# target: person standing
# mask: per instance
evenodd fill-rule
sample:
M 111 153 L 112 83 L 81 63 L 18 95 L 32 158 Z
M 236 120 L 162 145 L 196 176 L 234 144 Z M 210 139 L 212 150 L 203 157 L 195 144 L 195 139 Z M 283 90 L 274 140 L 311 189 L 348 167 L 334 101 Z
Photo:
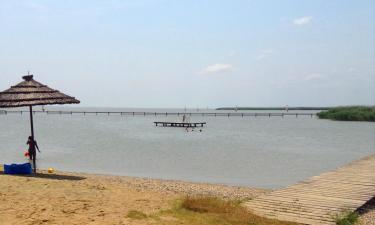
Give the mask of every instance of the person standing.
M 33 167 L 35 168 L 36 154 L 36 148 L 40 154 L 40 152 L 37 142 L 32 138 L 34 137 L 30 136 L 29 135 L 28 140 L 26 144 L 29 146 L 28 151 L 30 161 L 34 162 L 33 163 Z

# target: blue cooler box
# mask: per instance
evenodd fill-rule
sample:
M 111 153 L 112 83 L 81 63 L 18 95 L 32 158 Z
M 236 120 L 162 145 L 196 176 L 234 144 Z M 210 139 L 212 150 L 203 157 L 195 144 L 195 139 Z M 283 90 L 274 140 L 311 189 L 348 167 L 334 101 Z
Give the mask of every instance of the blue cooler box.
M 30 163 L 27 163 L 23 164 L 18 164 L 4 165 L 4 173 L 7 174 L 32 174 L 32 168 Z

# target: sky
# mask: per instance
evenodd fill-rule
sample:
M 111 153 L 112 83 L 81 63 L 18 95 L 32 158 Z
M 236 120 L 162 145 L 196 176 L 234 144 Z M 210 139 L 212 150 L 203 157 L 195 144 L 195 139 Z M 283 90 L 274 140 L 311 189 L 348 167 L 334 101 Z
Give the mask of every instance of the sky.
M 94 0 L 87 1 L 71 0 L 60 1 L 34 0 L 0 0 L 0 92 L 21 81 L 21 77 L 30 71 L 36 80 L 75 97 L 81 101 L 81 106 L 114 107 L 164 107 L 175 108 L 192 107 L 211 108 L 229 106 L 325 106 L 348 105 L 375 105 L 375 1 L 371 0 L 204 0 L 197 1 L 185 0 Z

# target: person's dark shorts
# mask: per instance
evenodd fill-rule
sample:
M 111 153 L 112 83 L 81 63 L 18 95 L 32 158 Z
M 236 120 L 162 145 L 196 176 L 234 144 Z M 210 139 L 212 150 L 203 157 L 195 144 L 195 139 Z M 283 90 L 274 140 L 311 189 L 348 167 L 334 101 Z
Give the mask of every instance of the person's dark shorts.
M 35 150 L 29 149 L 28 151 L 29 155 L 29 159 L 32 160 L 34 157 L 35 159 L 36 151 Z

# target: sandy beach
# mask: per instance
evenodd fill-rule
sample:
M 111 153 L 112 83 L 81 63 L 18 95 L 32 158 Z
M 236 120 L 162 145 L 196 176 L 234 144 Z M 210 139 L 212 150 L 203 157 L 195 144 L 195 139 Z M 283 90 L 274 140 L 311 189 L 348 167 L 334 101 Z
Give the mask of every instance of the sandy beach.
M 0 168 L 0 225 L 39 224 L 155 224 L 189 224 L 176 218 L 163 215 L 163 211 L 171 209 L 177 200 L 187 196 L 212 196 L 228 200 L 246 200 L 271 191 L 262 189 L 246 187 L 237 187 L 222 185 L 142 178 L 63 172 L 57 172 L 50 174 L 46 171 L 41 171 L 35 176 L 20 176 L 4 175 Z M 371 201 L 361 209 L 360 222 L 364 225 L 375 225 L 375 203 Z M 150 216 L 145 219 L 135 219 L 128 216 L 131 211 L 143 213 Z
M 43 171 L 36 176 L 15 176 L 5 175 L 0 172 L 0 224 L 101 224 L 174 224 L 175 218 L 159 216 L 155 219 L 138 220 L 127 217 L 130 211 L 135 210 L 150 215 L 171 208 L 176 200 L 187 195 L 207 195 L 227 199 L 249 199 L 266 192 L 267 190 L 243 187 L 234 187 L 222 185 L 204 184 L 174 181 L 140 178 L 84 174 L 78 173 L 56 172 L 52 174 Z

